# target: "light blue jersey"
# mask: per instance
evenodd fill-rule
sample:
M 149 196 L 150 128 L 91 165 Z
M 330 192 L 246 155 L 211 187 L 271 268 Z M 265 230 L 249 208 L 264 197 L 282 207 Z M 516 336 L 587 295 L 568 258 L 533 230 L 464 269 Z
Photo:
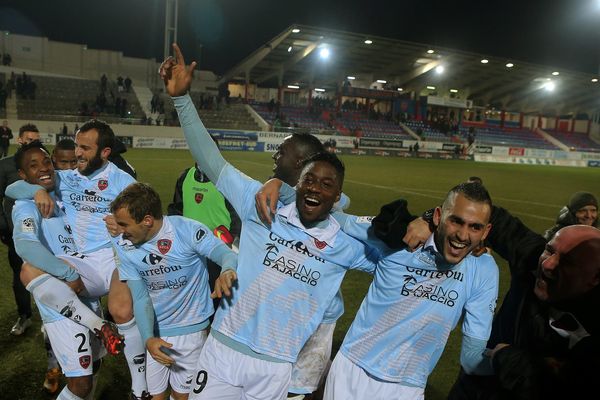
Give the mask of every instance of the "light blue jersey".
M 301 348 L 323 319 L 325 311 L 332 302 L 348 268 L 360 269 L 369 272 L 374 271 L 375 263 L 365 245 L 343 233 L 339 228 L 339 224 L 331 217 L 312 228 L 305 228 L 300 221 L 295 203 L 278 208 L 270 229 L 261 222 L 257 215 L 254 204 L 254 195 L 262 185 L 242 174 L 230 165 L 226 165 L 219 177 L 217 187 L 232 204 L 243 222 L 238 261 L 238 287 L 234 290 L 232 302 L 223 301 L 215 317 L 213 329 L 261 354 L 285 361 L 294 362 Z
M 85 256 L 77 252 L 72 234 L 72 229 L 66 221 L 64 213 L 59 203 L 55 207 L 55 215 L 49 218 L 42 218 L 36 206 L 32 200 L 17 200 L 12 211 L 12 216 L 14 225 L 13 238 L 17 248 L 28 247 L 28 250 L 37 250 L 33 247 L 37 242 L 52 253 L 47 255 L 46 262 L 63 262 L 56 259 L 52 255 L 67 255 L 84 259 Z M 65 318 L 60 313 L 38 301 L 34 296 L 41 317 L 44 323 L 54 322 Z M 22 258 L 44 270 L 45 264 L 29 259 L 27 252 L 18 252 Z M 98 308 L 97 299 L 82 299 L 94 310 Z M 39 252 L 35 256 L 39 256 Z
M 110 204 L 122 190 L 135 181 L 130 175 L 122 171 L 109 161 L 103 168 L 97 171 L 91 176 L 84 176 L 76 170 L 64 170 L 56 171 L 57 177 L 56 194 L 63 202 L 68 221 L 72 228 L 77 249 L 87 255 L 101 248 L 110 247 L 110 237 L 107 231 L 103 218 L 110 213 Z
M 486 342 L 490 334 L 498 290 L 498 268 L 493 258 L 487 254 L 477 257 L 470 255 L 457 265 L 450 265 L 444 262 L 436 248 L 432 235 L 422 248 L 412 252 L 406 250 L 392 251 L 376 240 L 366 240 L 372 244 L 380 243 L 379 248 L 381 255 L 372 284 L 345 338 L 340 350 L 343 354 L 370 374 L 379 379 L 411 386 L 425 387 L 427 379 L 441 356 L 450 332 L 464 315 L 462 327 L 463 335 Z M 371 226 L 370 219 L 362 217 L 349 217 L 343 227 L 351 236 L 368 239 L 367 229 Z
M 160 230 L 152 239 L 138 247 L 120 236 L 115 239 L 117 252 L 120 260 L 119 273 L 122 280 L 142 280 L 145 284 L 154 308 L 159 336 L 175 336 L 198 331 L 205 328 L 208 324 L 207 320 L 214 312 L 208 281 L 208 273 L 206 265 L 206 257 L 210 258 L 216 249 L 227 248 L 223 242 L 214 236 L 208 228 L 199 222 L 179 216 L 165 216 Z

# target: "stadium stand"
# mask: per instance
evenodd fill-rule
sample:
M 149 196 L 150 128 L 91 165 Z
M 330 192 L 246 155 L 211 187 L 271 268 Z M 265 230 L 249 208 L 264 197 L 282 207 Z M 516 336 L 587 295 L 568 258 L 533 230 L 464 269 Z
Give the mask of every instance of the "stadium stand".
M 475 129 L 475 142 L 479 144 L 505 146 L 521 147 L 556 150 L 559 148 L 554 145 L 534 131 L 523 129 L 504 129 L 493 127 L 479 127 Z M 462 126 L 459 128 L 461 137 L 465 140 L 467 140 L 469 127 Z
M 600 144 L 595 142 L 588 137 L 586 133 L 572 132 L 564 132 L 553 130 L 545 129 L 544 131 L 570 148 L 575 151 L 600 152 Z
M 7 81 L 6 77 L 4 73 L 0 73 L 0 90 L 6 90 L 6 81 Z M 6 108 L 2 108 L 0 105 L 0 118 L 5 120 L 7 112 Z
M 101 93 L 99 81 L 72 78 L 41 76 L 31 76 L 36 85 L 35 99 L 19 97 L 17 101 L 17 112 L 20 119 L 56 120 L 75 121 L 84 121 L 95 115 L 109 122 L 121 122 L 122 118 L 115 115 L 113 96 L 127 99 L 127 112 L 125 116 L 129 119 L 140 119 L 144 116 L 134 93 L 117 92 L 116 83 L 109 83 L 106 96 L 108 104 L 103 112 L 94 108 L 97 96 Z M 87 107 L 87 111 L 82 109 Z

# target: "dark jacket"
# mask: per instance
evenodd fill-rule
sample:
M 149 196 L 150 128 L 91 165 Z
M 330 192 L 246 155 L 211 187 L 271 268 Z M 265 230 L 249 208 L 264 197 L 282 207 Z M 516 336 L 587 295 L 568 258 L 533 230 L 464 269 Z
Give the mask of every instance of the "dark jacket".
M 2 207 L 0 207 L 0 233 L 8 233 L 12 234 L 12 226 L 13 228 L 11 212 L 14 204 L 14 200 L 5 197 L 5 191 L 7 187 L 14 182 L 21 179 L 18 175 L 13 155 L 0 160 L 0 200 L 2 203 Z
M 561 337 L 550 325 L 550 305 L 538 300 L 533 291 L 535 281 L 534 272 L 537 268 L 539 258 L 544 250 L 546 242 L 544 237 L 530 230 L 520 220 L 501 208 L 494 206 L 491 221 L 493 227 L 487 240 L 495 251 L 508 261 L 511 274 L 511 283 L 502 305 L 496 314 L 488 347 L 493 349 L 497 343 L 506 343 L 511 345 L 495 353 L 493 365 L 495 377 L 479 379 L 462 375 L 450 394 L 451 399 L 580 399 L 595 398 L 598 394 L 595 378 L 600 376 L 600 343 L 598 339 L 600 324 L 599 314 L 600 306 L 600 286 L 594 289 L 582 298 L 568 303 L 552 305 L 555 310 L 571 313 L 590 335 L 569 348 L 568 339 Z

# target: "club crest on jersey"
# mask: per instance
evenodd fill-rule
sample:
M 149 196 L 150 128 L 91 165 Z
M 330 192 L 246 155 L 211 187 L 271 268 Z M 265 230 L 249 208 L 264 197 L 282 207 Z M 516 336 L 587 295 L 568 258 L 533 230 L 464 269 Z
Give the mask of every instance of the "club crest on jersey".
M 314 243 L 316 247 L 320 250 L 324 249 L 327 245 L 327 243 L 323 241 L 320 241 L 316 239 L 314 239 Z
M 83 369 L 87 369 L 89 366 L 91 362 L 91 356 L 89 355 L 79 356 L 79 362 L 81 366 Z
M 104 190 L 108 187 L 108 181 L 106 179 L 102 179 L 98 181 L 98 188 L 103 191 Z
M 164 255 L 169 252 L 170 249 L 172 244 L 172 241 L 168 239 L 161 239 L 157 241 L 157 246 L 160 252 Z
M 203 193 L 195 193 L 195 201 L 198 205 L 199 204 L 203 201 L 203 197 L 204 197 Z

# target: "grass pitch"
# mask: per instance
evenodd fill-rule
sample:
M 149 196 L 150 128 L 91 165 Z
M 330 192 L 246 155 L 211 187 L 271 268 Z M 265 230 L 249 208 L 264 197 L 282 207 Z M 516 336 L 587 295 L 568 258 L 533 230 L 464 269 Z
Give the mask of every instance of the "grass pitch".
M 511 165 L 457 161 L 345 156 L 346 172 L 344 191 L 351 199 L 350 213 L 361 215 L 375 215 L 381 205 L 401 197 L 408 200 L 412 212 L 417 213 L 440 204 L 449 188 L 473 175 L 481 176 L 495 203 L 508 209 L 534 231 L 541 232 L 553 224 L 559 209 L 566 203 L 573 192 L 583 190 L 599 195 L 600 169 Z M 34 314 L 34 325 L 21 338 L 9 335 L 10 328 L 17 317 L 11 286 L 12 274 L 6 258 L 5 246 L 0 247 L 0 270 L 4 279 L 0 280 L 0 291 L 4 294 L 0 300 L 0 398 L 13 399 L 50 399 L 41 390 L 46 367 L 39 316 Z M 124 155 L 138 171 L 138 179 L 153 185 L 161 195 L 164 210 L 172 198 L 175 182 L 182 171 L 194 163 L 188 151 L 180 150 L 133 149 Z M 452 334 L 441 359 L 428 382 L 426 397 L 431 400 L 445 399 L 459 369 L 460 331 L 460 326 Z M 342 284 L 346 311 L 337 324 L 334 340 L 334 352 L 338 349 L 371 281 L 370 275 L 358 272 L 350 272 Z M 128 372 L 123 357 L 105 357 L 96 394 L 97 399 L 111 399 L 126 398 L 129 388 Z M 272 161 L 268 153 L 226 152 L 225 156 L 234 165 L 253 178 L 263 180 L 271 174 Z M 509 285 L 506 264 L 497 258 L 501 271 L 500 299 Z

